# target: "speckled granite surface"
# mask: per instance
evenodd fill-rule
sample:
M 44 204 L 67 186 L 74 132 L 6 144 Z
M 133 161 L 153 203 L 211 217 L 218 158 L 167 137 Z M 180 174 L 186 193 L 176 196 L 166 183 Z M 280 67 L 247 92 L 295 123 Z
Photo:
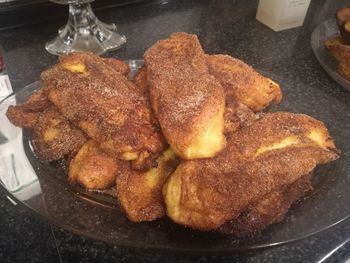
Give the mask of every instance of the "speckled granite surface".
M 254 18 L 258 1 L 240 1 L 224 0 L 218 1 L 200 0 L 196 1 L 174 0 L 163 4 L 147 3 L 96 12 L 104 21 L 117 23 L 120 29 L 128 38 L 128 44 L 120 50 L 112 54 L 122 59 L 140 58 L 147 47 L 155 41 L 166 36 L 175 31 L 185 31 L 198 34 L 205 50 L 209 53 L 226 53 L 234 55 L 259 69 L 303 83 L 342 100 L 348 106 L 350 102 L 350 93 L 346 92 L 325 73 L 314 57 L 310 45 L 310 34 L 316 25 L 332 16 L 337 8 L 346 5 L 349 1 L 312 1 L 303 27 L 297 28 L 276 33 L 258 22 Z M 18 205 L 14 206 L 7 199 L 4 191 L 0 190 L 0 262 L 166 262 L 319 262 L 343 262 L 350 258 L 350 242 L 346 243 L 350 236 L 350 220 L 327 231 L 298 242 L 270 249 L 256 251 L 247 255 L 213 256 L 168 254 L 151 251 L 126 249 L 74 235 L 57 227 L 51 226 L 35 216 L 28 210 Z M 0 42 L 5 52 L 5 58 L 13 88 L 16 90 L 36 80 L 43 69 L 56 61 L 56 57 L 47 54 L 44 50 L 45 41 L 56 34 L 57 28 L 65 22 L 63 20 L 52 23 L 26 27 L 0 32 Z M 332 105 L 324 105 L 330 109 Z

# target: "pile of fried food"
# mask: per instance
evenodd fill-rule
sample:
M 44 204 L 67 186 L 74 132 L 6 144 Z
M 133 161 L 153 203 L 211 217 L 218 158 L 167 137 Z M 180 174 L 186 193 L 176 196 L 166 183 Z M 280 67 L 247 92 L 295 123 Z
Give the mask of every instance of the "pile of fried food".
M 209 55 L 205 54 L 196 36 L 185 33 L 174 33 L 168 38 L 157 42 L 144 53 L 145 64 L 132 81 L 128 79 L 129 67 L 121 61 L 85 53 L 62 56 L 58 64 L 42 73 L 43 86 L 24 103 L 8 107 L 7 116 L 14 125 L 32 130 L 33 134 L 32 144 L 38 157 L 45 162 L 65 158 L 69 164 L 69 181 L 91 189 L 103 189 L 114 187 L 120 205 L 129 219 L 135 222 L 155 220 L 166 215 L 176 223 L 203 231 L 213 231 L 236 235 L 255 234 L 271 224 L 281 220 L 291 205 L 312 189 L 310 180 L 315 166 L 338 159 L 339 153 L 324 124 L 306 115 L 284 112 L 264 113 L 260 112 L 271 104 L 281 102 L 282 94 L 279 85 L 260 74 L 243 62 L 227 55 Z
M 339 62 L 337 70 L 340 75 L 346 79 L 350 81 L 350 7 L 344 7 L 339 9 L 336 13 L 336 21 L 339 29 L 340 35 L 329 39 L 326 41 L 325 46 L 338 61 Z

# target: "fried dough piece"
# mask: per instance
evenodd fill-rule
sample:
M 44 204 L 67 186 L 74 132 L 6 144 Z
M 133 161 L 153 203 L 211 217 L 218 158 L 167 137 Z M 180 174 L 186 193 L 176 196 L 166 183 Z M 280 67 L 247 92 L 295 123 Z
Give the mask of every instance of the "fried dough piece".
M 279 85 L 270 79 L 263 76 L 257 72 L 250 66 L 240 60 L 227 55 L 207 55 L 206 58 L 208 65 L 210 74 L 217 78 L 225 90 L 226 96 L 233 96 L 239 102 L 245 105 L 255 112 L 261 111 L 271 103 L 279 103 L 282 98 L 282 93 Z
M 47 97 L 47 88 L 43 87 L 31 95 L 26 102 L 13 106 L 9 106 L 6 113 L 9 120 L 15 125 L 24 128 L 33 129 L 33 139 L 32 141 L 35 152 L 42 161 L 52 161 L 60 159 L 70 154 L 77 152 L 86 140 L 84 134 L 79 130 L 68 122 L 52 104 Z
M 305 175 L 290 185 L 267 194 L 262 199 L 257 201 L 253 204 L 249 205 L 247 209 L 243 211 L 237 219 L 231 220 L 223 224 L 218 230 L 218 232 L 229 235 L 234 235 L 239 237 L 252 236 L 263 230 L 268 226 L 275 223 L 281 222 L 288 211 L 291 205 L 295 203 L 303 197 L 308 192 L 312 190 L 312 185 L 310 179 L 310 175 Z
M 98 143 L 92 140 L 89 140 L 84 144 L 76 155 L 70 163 L 69 168 L 69 172 L 68 176 L 70 182 L 74 184 L 77 183 L 84 187 L 88 189 L 106 189 L 116 184 L 115 183 L 116 177 L 121 165 L 121 161 L 115 159 L 109 156 L 100 149 Z
M 62 67 L 76 73 L 83 73 L 88 70 L 87 69 L 86 64 L 90 59 L 97 58 L 99 59 L 99 66 L 106 66 L 111 70 L 118 73 L 124 75 L 122 76 L 126 76 L 129 74 L 130 70 L 129 66 L 125 63 L 124 62 L 117 59 L 111 58 L 103 58 L 99 57 L 95 54 L 86 52 L 87 53 L 72 53 L 68 55 L 63 55 L 59 57 L 59 60 Z M 92 64 L 91 67 L 93 67 Z
M 350 46 L 345 44 L 344 40 L 339 36 L 329 39 L 325 42 L 325 46 L 339 62 L 349 66 L 350 64 Z
M 345 44 L 344 40 L 339 36 L 327 40 L 325 44 L 326 47 L 331 53 L 338 61 L 339 63 L 337 71 L 343 77 L 348 80 L 350 80 L 350 46 Z
M 345 43 L 349 45 L 350 43 L 350 7 L 343 7 L 339 9 L 338 9 L 335 16 L 340 33 Z
M 118 72 L 123 75 L 127 77 L 130 72 L 130 69 L 128 65 L 122 61 L 112 58 L 102 58 L 103 62 L 104 62 L 113 68 Z
M 254 112 L 244 105 L 238 102 L 235 97 L 231 96 L 232 95 L 228 95 L 224 97 L 226 102 L 225 104 L 224 119 L 224 133 L 226 137 L 233 133 L 240 128 L 250 123 L 256 119 Z M 149 88 L 147 80 L 147 70 L 145 66 L 143 66 L 136 75 L 134 79 L 135 84 L 140 90 L 142 92 L 148 97 Z
M 177 168 L 164 185 L 163 192 L 168 216 L 177 223 L 201 230 L 215 230 L 225 222 L 236 218 L 250 205 L 272 191 L 291 184 L 304 175 L 309 173 L 319 164 L 323 164 L 338 158 L 338 152 L 324 124 L 306 115 L 279 112 L 277 113 L 268 113 L 252 124 L 239 130 L 229 138 L 228 144 L 224 151 L 214 158 L 210 159 L 183 161 Z
M 141 93 L 146 94 L 144 95 L 149 96 L 149 90 L 147 76 L 147 70 L 145 66 L 143 66 L 137 73 L 134 78 L 133 82 L 135 83 L 136 87 L 138 87 Z
M 92 54 L 73 54 L 62 57 L 60 63 L 42 73 L 42 79 L 49 89 L 48 94 L 49 99 L 55 104 L 66 118 L 85 132 L 91 138 L 100 143 L 100 147 L 111 154 L 123 160 L 136 160 L 145 156 L 149 158 L 156 158 L 166 146 L 163 136 L 153 124 L 153 118 L 148 99 L 139 92 L 133 83 L 97 56 Z M 139 167 L 146 168 L 139 163 Z
M 24 110 L 20 105 L 10 105 L 7 110 L 6 115 L 13 125 L 24 128 L 33 128 L 36 124 L 38 120 L 40 113 L 38 112 L 33 112 Z
M 220 84 L 214 77 L 210 75 L 207 66 L 204 53 L 196 36 L 183 33 L 174 33 L 169 38 L 159 41 L 146 51 L 144 57 L 147 70 L 147 77 L 150 88 L 150 98 L 153 109 L 162 129 L 164 135 L 172 149 L 180 156 L 185 159 L 206 158 L 214 156 L 225 147 L 225 138 L 223 133 L 224 127 L 224 121 L 223 117 L 225 104 L 224 90 Z
M 339 63 L 338 68 L 338 73 L 343 77 L 348 80 L 350 80 L 350 65 L 349 65 L 343 63 Z
M 117 176 L 116 185 L 118 200 L 130 220 L 136 222 L 147 221 L 151 221 L 161 217 L 165 214 L 164 204 L 162 194 L 162 187 L 167 178 L 175 169 L 178 163 L 178 160 L 172 150 L 168 148 L 157 160 L 157 166 L 144 173 L 139 172 L 129 169 L 124 170 Z
M 25 111 L 38 112 L 43 111 L 48 108 L 51 104 L 47 97 L 47 88 L 43 87 L 36 91 L 29 97 L 25 103 L 21 104 L 20 104 L 23 108 Z
M 70 154 L 76 153 L 85 142 L 86 140 L 85 136 L 80 130 L 73 126 L 59 113 L 55 107 L 52 106 L 40 113 L 36 124 L 33 128 L 34 129 L 32 142 L 35 152 L 42 161 L 51 161 L 60 159 Z
M 41 88 L 35 92 L 29 97 L 27 101 L 21 104 L 13 105 L 9 106 L 7 110 L 6 114 L 11 123 L 17 126 L 24 128 L 33 128 L 36 124 L 38 120 L 40 114 L 39 113 L 43 111 L 51 105 L 51 104 L 46 95 L 46 88 Z
M 232 97 L 228 96 L 226 99 L 226 104 L 224 116 L 224 132 L 226 137 L 231 136 L 233 136 L 235 132 L 239 129 L 249 125 L 255 121 L 258 118 L 256 114 L 246 106 L 238 102 Z

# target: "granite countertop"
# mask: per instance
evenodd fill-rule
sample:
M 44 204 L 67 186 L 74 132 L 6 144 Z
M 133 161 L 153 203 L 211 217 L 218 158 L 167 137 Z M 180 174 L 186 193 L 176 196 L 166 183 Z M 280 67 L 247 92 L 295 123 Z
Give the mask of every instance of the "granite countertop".
M 310 34 L 316 25 L 332 16 L 339 7 L 346 5 L 349 1 L 312 1 L 305 21 L 304 26 L 276 33 L 254 19 L 258 1 L 241 1 L 223 0 L 219 1 L 207 0 L 182 0 L 148 2 L 97 11 L 96 14 L 104 21 L 117 23 L 119 30 L 127 36 L 128 42 L 123 48 L 108 55 L 122 59 L 141 58 L 144 50 L 157 40 L 163 38 L 176 31 L 183 31 L 198 34 L 204 49 L 208 53 L 225 53 L 233 55 L 245 61 L 260 70 L 267 71 L 293 79 L 299 79 L 304 83 L 348 100 L 350 95 L 325 73 L 313 55 L 310 45 Z M 166 262 L 345 262 L 350 256 L 350 221 L 348 220 L 333 228 L 298 242 L 263 250 L 254 251 L 248 254 L 241 254 L 220 256 L 186 255 L 122 248 L 72 234 L 60 228 L 51 225 L 35 216 L 31 211 L 19 205 L 13 205 L 8 199 L 4 190 L 0 187 L 0 234 L 0 262 L 7 262 Z M 45 42 L 56 34 L 58 28 L 65 22 L 63 18 L 51 22 L 39 23 L 5 31 L 0 31 L 0 43 L 4 50 L 4 56 L 13 89 L 17 90 L 37 80 L 42 70 L 56 62 L 57 58 L 44 51 Z

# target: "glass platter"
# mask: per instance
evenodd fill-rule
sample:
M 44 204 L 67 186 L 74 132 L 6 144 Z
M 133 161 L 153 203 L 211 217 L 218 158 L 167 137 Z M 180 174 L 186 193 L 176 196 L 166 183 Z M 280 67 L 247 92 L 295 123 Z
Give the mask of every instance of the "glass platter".
M 64 165 L 59 162 L 48 164 L 41 163 L 32 151 L 30 134 L 26 131 L 13 126 L 6 118 L 5 113 L 8 106 L 23 101 L 41 85 L 40 81 L 31 84 L 9 96 L 0 103 L 0 172 L 1 184 L 15 201 L 24 205 L 47 221 L 74 233 L 121 246 L 137 248 L 145 248 L 178 252 L 211 253 L 229 253 L 235 251 L 242 251 L 273 246 L 299 240 L 333 226 L 349 217 L 350 205 L 350 162 L 349 158 L 350 148 L 349 140 L 350 136 L 350 106 L 331 95 L 316 88 L 309 87 L 296 79 L 288 79 L 266 72 L 262 73 L 280 83 L 283 88 L 284 98 L 281 104 L 270 109 L 272 111 L 281 110 L 307 114 L 325 122 L 342 153 L 341 158 L 334 162 L 317 168 L 314 174 L 314 191 L 308 195 L 305 199 L 292 207 L 283 221 L 268 228 L 259 235 L 252 238 L 237 239 L 231 236 L 224 236 L 213 233 L 201 233 L 176 225 L 165 218 L 153 222 L 132 224 L 120 210 L 113 195 L 113 191 L 101 192 L 92 192 L 68 184 Z M 130 60 L 129 64 L 134 73 L 142 64 L 141 60 Z
M 325 47 L 325 41 L 330 38 L 340 35 L 335 19 L 329 19 L 320 24 L 316 27 L 312 33 L 311 38 L 311 46 L 314 53 L 317 59 L 325 71 L 337 82 L 347 90 L 350 91 L 350 81 L 344 78 L 337 72 L 338 62 Z

